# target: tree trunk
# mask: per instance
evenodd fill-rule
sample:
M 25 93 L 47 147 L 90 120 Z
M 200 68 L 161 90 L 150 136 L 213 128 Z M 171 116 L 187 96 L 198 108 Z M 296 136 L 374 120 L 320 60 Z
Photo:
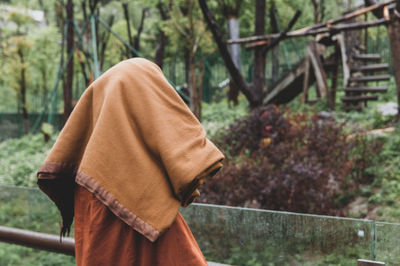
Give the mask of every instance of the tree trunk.
M 201 121 L 201 99 L 199 96 L 199 92 L 197 87 L 197 83 L 195 65 L 195 56 L 193 52 L 191 50 L 189 57 L 189 67 L 190 65 L 189 72 L 189 79 L 190 84 L 189 86 L 190 100 L 191 98 L 190 104 L 190 108 L 196 117 Z
M 397 120 L 399 123 L 400 119 L 400 22 L 399 18 L 395 17 L 395 20 L 388 26 L 388 30 L 390 41 L 392 58 L 393 62 L 394 74 L 397 88 L 398 96 L 397 94 L 398 106 Z M 400 10 L 400 0 L 398 0 L 396 9 L 398 13 Z
M 235 39 L 239 39 L 239 22 L 237 17 L 232 16 L 228 18 L 228 26 L 229 38 L 235 40 Z M 240 44 L 230 44 L 229 46 L 232 59 L 236 67 L 239 71 L 241 71 L 241 67 L 240 48 Z
M 123 13 L 124 11 L 124 17 L 126 21 L 127 31 L 129 43 L 133 48 L 134 43 L 133 38 L 131 33 L 130 20 L 128 7 L 128 3 L 124 2 L 123 4 L 122 2 Z M 126 55 L 128 58 L 132 56 L 136 56 L 126 47 Z
M 279 46 L 277 46 L 272 49 L 272 78 L 274 82 L 278 79 L 279 71 Z M 272 31 L 270 32 L 275 33 L 279 33 L 279 27 L 278 22 L 277 13 L 274 2 L 273 1 L 269 10 L 270 24 Z
M 67 66 L 66 81 L 64 87 L 64 123 L 66 122 L 69 116 L 72 111 L 72 98 L 73 76 L 74 56 L 73 54 Z M 74 18 L 73 8 L 74 8 L 72 0 L 68 0 L 66 7 L 66 11 L 68 24 L 66 40 L 67 42 L 67 54 L 69 55 L 73 52 L 74 40 L 74 30 L 72 22 Z
M 195 41 L 196 37 L 194 31 L 195 31 L 193 18 L 194 0 L 189 1 L 188 10 L 187 16 L 189 21 L 189 33 L 188 31 L 189 39 L 189 82 L 188 86 L 190 97 L 190 107 L 195 116 L 201 121 L 201 106 L 202 100 L 199 96 L 199 91 L 197 87 L 196 72 L 196 63 L 195 61 L 196 45 Z
M 186 87 L 189 91 L 190 85 L 190 51 L 186 48 L 184 48 L 184 53 L 185 59 L 184 57 L 185 69 L 185 75 Z M 188 90 L 188 94 L 190 93 Z
M 110 36 L 110 32 L 108 31 L 103 31 L 103 32 L 101 35 L 100 40 L 98 40 L 100 53 L 99 51 L 100 57 L 99 55 L 100 59 L 99 62 L 100 64 L 100 69 L 102 69 L 104 64 L 105 57 L 105 53 Z M 111 28 L 114 22 L 114 15 L 111 15 L 108 20 L 107 23 L 108 27 Z
M 22 48 L 18 48 L 18 54 L 20 58 L 21 67 L 20 78 L 20 87 L 22 110 L 22 116 L 24 123 L 24 133 L 27 134 L 29 130 L 28 123 L 28 114 L 26 106 L 26 78 L 25 65 L 24 54 Z
M 80 53 L 79 49 L 76 49 L 76 52 L 77 56 L 80 66 L 81 72 L 83 76 L 85 83 L 85 87 L 89 86 L 90 82 L 90 80 L 86 72 L 86 66 L 84 61 L 80 54 Z M 83 47 L 82 48 L 83 50 Z
M 374 16 L 378 18 L 382 18 L 383 16 L 383 10 L 381 7 L 380 9 L 376 9 L 371 12 L 375 15 Z M 366 7 L 375 5 L 377 4 L 375 0 L 364 0 L 364 3 Z
M 400 122 L 400 19 L 395 13 L 392 18 L 392 22 L 388 26 L 388 33 L 390 41 L 391 48 L 392 60 L 394 71 L 395 80 L 397 89 L 397 105 L 398 103 L 397 121 Z M 372 13 L 379 19 L 383 18 L 383 9 L 379 9 Z M 375 0 L 365 0 L 365 5 L 368 6 L 377 4 Z M 396 5 L 395 12 L 400 13 L 400 0 L 396 0 Z
M 318 24 L 319 20 L 319 7 L 318 0 L 311 0 L 312 4 L 313 4 L 314 12 L 314 24 Z
M 147 10 L 145 7 L 142 11 L 142 14 L 140 24 L 138 28 L 138 31 L 134 39 L 134 47 L 138 52 L 140 49 L 140 37 L 143 30 L 145 18 L 146 16 Z
M 157 45 L 156 50 L 154 61 L 154 63 L 156 63 L 162 70 L 163 64 L 163 63 L 165 48 L 167 40 L 167 38 L 164 31 L 160 28 L 159 29 L 159 41 Z M 157 7 L 160 13 L 161 19 L 164 21 L 168 19 L 169 17 L 166 13 L 163 8 L 162 2 L 160 1 L 157 5 Z
M 160 28 L 159 31 L 159 41 L 157 45 L 156 50 L 154 61 L 154 63 L 156 63 L 162 70 L 163 64 L 164 54 L 165 50 L 166 40 L 166 36 L 164 32 Z
M 40 70 L 42 78 L 42 106 L 46 106 L 44 105 L 48 103 L 46 101 L 47 99 L 48 90 L 47 85 L 47 74 L 45 69 L 44 68 Z
M 239 70 L 236 67 L 230 55 L 227 47 L 223 39 L 222 34 L 217 24 L 214 16 L 208 8 L 207 4 L 205 0 L 199 0 L 199 4 L 202 11 L 204 17 L 213 35 L 215 41 L 219 49 L 220 53 L 230 74 L 231 78 L 236 84 L 244 95 L 245 95 L 249 102 L 251 107 L 255 107 L 259 103 L 255 99 L 255 97 L 250 89 L 250 86 L 245 81 Z
M 261 105 L 263 93 L 265 89 L 264 87 L 265 79 L 265 62 L 266 54 L 263 46 L 254 48 L 254 71 L 253 82 L 251 86 L 252 90 L 255 95 L 255 102 L 256 106 Z M 265 31 L 266 0 L 256 0 L 255 25 L 255 30 L 254 35 L 264 35 Z

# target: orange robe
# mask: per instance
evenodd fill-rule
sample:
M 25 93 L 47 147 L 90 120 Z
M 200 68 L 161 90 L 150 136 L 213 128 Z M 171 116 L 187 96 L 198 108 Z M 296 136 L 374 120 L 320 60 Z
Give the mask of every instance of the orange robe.
M 164 266 L 175 265 L 175 266 L 208 265 L 190 230 L 180 213 L 179 212 L 174 222 L 168 230 L 154 242 L 150 242 L 147 238 L 133 229 L 117 217 L 102 203 L 90 192 L 81 186 L 77 185 L 75 191 L 74 217 L 75 229 L 75 248 L 76 264 L 79 266 L 85 266 L 89 265 L 98 266 L 120 266 L 134 265 L 147 266 L 160 265 Z

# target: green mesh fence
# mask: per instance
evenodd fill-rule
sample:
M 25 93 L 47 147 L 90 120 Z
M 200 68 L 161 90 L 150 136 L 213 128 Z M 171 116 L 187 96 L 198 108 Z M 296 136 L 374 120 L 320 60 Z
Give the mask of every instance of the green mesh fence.
M 0 141 L 10 138 L 17 138 L 22 137 L 25 133 L 25 124 L 24 120 L 20 114 L 12 113 L 0 113 Z M 27 123 L 28 127 L 28 131 L 31 132 L 36 122 L 41 114 L 39 113 L 32 113 L 28 115 Z M 55 130 L 60 130 L 63 124 L 63 114 L 55 114 L 53 124 Z M 45 114 L 42 116 L 45 118 L 49 115 Z M 40 128 L 37 129 L 40 130 Z
M 288 39 L 281 42 L 278 46 L 267 53 L 265 69 L 265 85 L 268 89 L 278 80 L 290 72 L 294 66 L 304 59 L 307 43 L 310 38 L 302 37 L 303 38 Z M 226 98 L 227 94 L 230 76 L 219 53 L 215 53 L 210 55 L 201 55 L 196 59 L 197 63 L 201 62 L 203 67 L 203 72 L 197 71 L 197 76 L 202 77 L 203 91 L 203 101 L 208 102 L 217 101 Z M 49 94 L 46 101 L 42 95 L 29 95 L 28 99 L 29 103 L 29 117 L 28 128 L 33 130 L 36 120 L 38 124 L 35 131 L 40 130 L 40 123 L 50 121 L 56 129 L 61 129 L 61 114 L 63 105 L 62 86 L 59 86 L 54 95 Z M 390 73 L 393 73 L 393 69 L 389 41 L 387 34 L 383 34 L 387 30 L 383 27 L 369 28 L 368 53 L 379 53 L 382 57 L 382 63 L 388 63 L 390 67 Z M 20 115 L 4 110 L 0 110 L 0 141 L 7 138 L 14 137 L 19 137 L 23 135 L 25 129 L 24 122 Z M 183 88 L 186 81 L 185 64 L 178 52 L 175 58 L 166 60 L 162 71 L 175 87 Z M 252 50 L 241 49 L 241 71 L 247 82 L 251 82 L 253 78 L 253 59 L 254 55 Z M 84 80 L 80 73 L 77 73 L 73 90 L 73 99 L 77 100 L 85 89 Z M 37 119 L 39 114 L 42 114 L 41 119 Z M 42 112 L 46 109 L 47 113 Z
M 368 34 L 369 34 L 367 42 L 367 53 L 375 54 L 379 54 L 381 57 L 381 63 L 385 63 L 389 64 L 389 72 L 392 76 L 393 74 L 393 68 L 392 57 L 391 53 L 390 42 L 388 34 L 386 34 L 387 30 L 386 26 L 378 26 L 380 27 L 376 27 L 368 29 Z
M 394 223 L 387 223 L 363 219 L 355 219 L 262 210 L 200 204 L 193 204 L 181 211 L 208 261 L 212 261 L 237 265 L 356 265 L 357 259 L 373 259 L 386 262 L 386 265 L 400 265 L 400 224 Z M 54 234 L 58 234 L 60 217 L 56 208 L 44 194 L 37 189 L 18 187 L 0 186 L 0 225 Z M 43 265 L 42 262 L 55 254 L 10 245 L 2 243 L 0 250 L 9 250 L 19 257 L 13 263 L 9 264 L 5 263 L 9 256 L 0 254 L 0 265 L 27 265 L 20 263 L 29 260 L 33 255 L 36 259 L 36 265 Z M 63 255 L 58 255 L 57 259 L 58 265 L 73 265 L 73 259 Z

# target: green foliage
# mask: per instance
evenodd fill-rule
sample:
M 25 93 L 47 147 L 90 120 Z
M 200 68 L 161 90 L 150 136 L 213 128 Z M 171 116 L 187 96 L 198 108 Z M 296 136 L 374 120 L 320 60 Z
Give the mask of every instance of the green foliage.
M 38 134 L 36 135 L 27 135 L 19 139 L 11 139 L 6 141 L 0 142 L 0 184 L 23 186 L 35 186 L 36 182 L 36 172 L 43 162 L 48 151 L 54 142 L 55 140 L 55 136 L 47 143 L 45 143 L 43 135 Z
M 54 130 L 54 129 L 53 125 L 52 125 L 48 123 L 43 123 L 41 129 L 42 133 L 46 135 L 50 135 L 49 136 L 53 134 Z
M 1 186 L 0 189 L 0 220 L 0 225 L 5 226 L 18 228 L 57 235 L 59 230 L 60 216 L 56 207 L 43 193 L 35 189 L 25 188 L 7 187 Z M 28 248 L 12 244 L 0 243 L 0 265 L 35 265 L 39 266 L 62 265 L 74 265 L 75 259 L 70 256 Z
M 73 257 L 65 255 L 49 252 L 43 251 L 39 251 L 36 249 L 28 248 L 21 246 L 3 243 L 0 243 L 0 265 L 15 266 L 27 265 L 38 266 L 58 266 L 60 265 L 71 266 L 75 265 L 75 261 Z
M 208 137 L 212 137 L 219 132 L 223 132 L 228 130 L 229 125 L 238 119 L 248 114 L 248 103 L 246 99 L 242 97 L 239 102 L 238 106 L 231 106 L 225 99 L 219 102 L 208 104 L 203 102 L 202 109 L 202 125 L 206 131 Z
M 29 34 L 28 37 L 33 43 L 32 50 L 36 52 L 30 54 L 29 60 L 32 64 L 32 92 L 37 95 L 41 95 L 43 100 L 40 104 L 47 104 L 43 101 L 47 96 L 50 89 L 51 89 L 56 78 L 56 67 L 59 59 L 58 50 L 58 44 L 56 40 L 60 40 L 61 38 L 57 28 L 53 26 L 50 26 L 38 29 Z
M 394 210 L 399 208 L 398 196 L 400 193 L 400 138 L 399 131 L 397 128 L 396 131 L 380 138 L 386 143 L 383 145 L 381 154 L 379 157 L 378 165 L 380 166 L 373 170 L 380 177 L 375 182 L 375 186 L 380 189 L 376 192 L 369 197 L 369 203 L 392 207 Z M 386 215 L 392 210 L 388 209 L 385 210 L 385 214 L 381 214 L 389 220 L 392 220 L 391 215 Z M 398 214 L 394 215 L 398 218 Z

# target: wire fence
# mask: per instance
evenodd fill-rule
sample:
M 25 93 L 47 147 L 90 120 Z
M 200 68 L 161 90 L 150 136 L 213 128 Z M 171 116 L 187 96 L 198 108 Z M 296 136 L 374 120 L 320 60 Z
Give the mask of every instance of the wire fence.
M 61 84 L 57 84 L 56 89 L 52 95 L 49 91 L 46 96 L 41 93 L 31 93 L 27 95 L 28 118 L 25 122 L 18 110 L 17 104 L 12 108 L 4 108 L 0 109 L 0 141 L 9 138 L 15 138 L 20 137 L 25 134 L 26 128 L 33 133 L 40 131 L 40 124 L 43 122 L 50 122 L 57 131 L 62 128 L 63 92 Z M 269 51 L 266 56 L 265 75 L 265 85 L 267 89 L 280 78 L 290 72 L 293 66 L 299 63 L 304 58 L 307 44 L 310 38 L 302 37 L 304 38 L 288 39 L 283 41 L 275 48 Z M 227 97 L 230 76 L 224 64 L 222 57 L 217 52 L 210 55 L 201 55 L 196 58 L 197 66 L 202 65 L 203 73 L 198 69 L 196 75 L 202 78 L 203 90 L 203 101 L 207 102 L 218 101 Z M 387 30 L 384 26 L 369 29 L 369 34 L 367 44 L 367 53 L 379 53 L 382 58 L 381 63 L 389 63 L 389 71 L 393 74 L 393 68 L 388 35 L 383 33 Z M 169 81 L 175 86 L 179 88 L 184 88 L 186 83 L 186 67 L 182 55 L 178 52 L 175 57 L 164 62 L 163 72 Z M 252 50 L 241 49 L 241 72 L 247 82 L 251 82 L 253 77 L 253 61 L 254 55 Z M 77 101 L 86 88 L 82 74 L 78 72 L 75 76 L 73 88 L 73 99 Z

